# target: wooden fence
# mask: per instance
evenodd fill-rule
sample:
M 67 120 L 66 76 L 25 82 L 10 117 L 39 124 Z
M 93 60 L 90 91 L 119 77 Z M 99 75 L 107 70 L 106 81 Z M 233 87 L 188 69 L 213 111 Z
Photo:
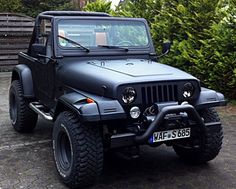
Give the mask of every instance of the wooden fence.
M 17 64 L 18 53 L 21 52 L 26 52 L 28 47 L 29 43 L 32 33 L 34 25 L 34 19 L 30 17 L 18 14 L 12 13 L 0 13 L 0 71 L 6 71 L 11 70 L 13 66 Z

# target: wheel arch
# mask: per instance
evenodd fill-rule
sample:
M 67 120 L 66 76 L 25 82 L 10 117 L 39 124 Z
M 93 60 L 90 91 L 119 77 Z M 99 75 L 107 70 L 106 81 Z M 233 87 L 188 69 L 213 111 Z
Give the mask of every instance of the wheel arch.
M 23 64 L 19 64 L 13 68 L 11 80 L 12 83 L 15 80 L 20 80 L 21 83 L 23 88 L 23 96 L 26 98 L 33 98 L 35 97 L 33 87 L 33 81 L 32 74 L 30 69 L 27 65 Z
M 64 95 L 59 98 L 57 102 L 53 119 L 54 121 L 61 111 L 69 110 L 74 112 L 81 118 L 79 119 L 83 122 L 89 122 L 106 121 L 111 120 L 126 119 L 126 114 L 122 107 L 118 101 L 102 97 L 102 98 L 95 95 L 90 94 L 92 95 L 87 94 L 86 96 L 81 94 L 81 93 L 76 92 L 72 92 Z M 87 99 L 93 99 L 92 102 L 88 102 Z
M 78 93 L 74 92 L 70 93 L 69 93 L 62 96 L 58 99 L 55 109 L 53 119 L 55 121 L 57 117 L 61 112 L 66 111 L 71 111 L 77 114 L 82 122 L 91 122 L 98 121 L 100 120 L 100 116 L 98 108 L 96 103 L 86 103 L 87 98 L 84 96 Z
M 227 103 L 227 101 L 225 99 L 223 94 L 210 89 L 204 88 L 202 86 L 201 90 L 200 95 L 196 102 L 194 106 L 198 110 L 211 107 L 221 106 L 225 106 Z

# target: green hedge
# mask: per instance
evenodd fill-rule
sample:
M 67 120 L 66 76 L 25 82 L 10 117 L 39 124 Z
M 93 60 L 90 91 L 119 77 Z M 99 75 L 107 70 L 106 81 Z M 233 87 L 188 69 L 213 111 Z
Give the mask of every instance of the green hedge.
M 118 7 L 115 13 L 116 15 L 120 15 L 134 17 L 143 17 L 147 19 L 151 29 L 152 35 L 157 52 L 160 52 L 161 44 L 166 40 L 170 40 L 172 44 L 171 52 L 159 61 L 177 67 L 190 73 L 197 77 L 208 87 L 224 93 L 229 98 L 236 99 L 236 5 L 234 0 L 213 0 L 209 1 L 205 0 L 160 0 L 126 0 L 123 4 Z
M 69 10 L 67 9 L 73 10 L 73 6 L 72 5 L 71 0 L 0 0 L 0 12 L 7 12 L 22 13 L 32 17 L 35 17 L 41 12 L 49 10 Z

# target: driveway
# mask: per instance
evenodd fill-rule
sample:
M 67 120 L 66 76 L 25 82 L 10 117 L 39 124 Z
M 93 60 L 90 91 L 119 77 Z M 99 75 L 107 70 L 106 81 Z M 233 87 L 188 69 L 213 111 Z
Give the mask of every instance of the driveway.
M 132 161 L 123 159 L 116 157 L 107 157 L 105 161 L 104 172 L 97 184 L 90 188 L 109 189 L 121 188 L 132 189 L 193 189 L 197 188 L 206 189 L 232 189 L 236 187 L 236 108 L 232 106 L 219 108 L 224 127 L 224 141 L 222 150 L 218 157 L 207 164 L 199 166 L 193 166 L 183 163 L 176 155 L 171 147 L 162 146 L 158 148 L 142 147 L 140 158 Z M 40 119 L 34 132 L 30 134 L 20 134 L 14 131 L 10 124 L 8 110 L 8 90 L 10 82 L 10 73 L 0 73 L 0 166 L 0 189 L 25 189 L 23 188 L 37 189 L 51 188 L 62 189 L 67 188 L 59 181 L 53 160 L 51 139 L 52 129 L 52 124 Z

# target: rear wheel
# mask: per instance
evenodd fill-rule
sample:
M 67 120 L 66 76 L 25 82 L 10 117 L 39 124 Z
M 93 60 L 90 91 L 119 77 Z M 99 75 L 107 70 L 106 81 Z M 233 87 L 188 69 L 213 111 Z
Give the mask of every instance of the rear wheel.
M 213 159 L 217 156 L 220 150 L 222 145 L 223 135 L 222 126 L 220 125 L 218 126 L 212 126 L 206 127 L 205 131 L 203 133 L 199 133 L 200 143 L 200 144 L 199 148 L 186 148 L 178 146 L 173 146 L 174 149 L 177 154 L 178 155 L 183 159 L 190 162 L 198 164 L 204 163 Z M 203 118 L 205 123 L 216 122 L 220 122 L 220 119 L 217 113 L 213 108 L 208 108 L 210 109 L 205 109 L 200 112 L 199 113 L 202 118 Z
M 24 98 L 23 94 L 23 90 L 21 82 L 18 80 L 16 80 L 12 82 L 9 93 L 9 109 L 10 117 L 12 125 L 16 131 L 21 132 L 30 132 L 35 128 L 37 121 L 38 116 L 34 111 L 29 108 L 28 101 Z
M 81 123 L 76 115 L 68 111 L 60 113 L 54 125 L 53 134 L 53 141 L 54 157 L 57 169 L 61 179 L 66 184 L 72 188 L 82 187 L 92 185 L 96 180 L 101 173 L 103 165 L 103 148 L 101 136 L 98 127 L 95 125 L 85 125 Z

